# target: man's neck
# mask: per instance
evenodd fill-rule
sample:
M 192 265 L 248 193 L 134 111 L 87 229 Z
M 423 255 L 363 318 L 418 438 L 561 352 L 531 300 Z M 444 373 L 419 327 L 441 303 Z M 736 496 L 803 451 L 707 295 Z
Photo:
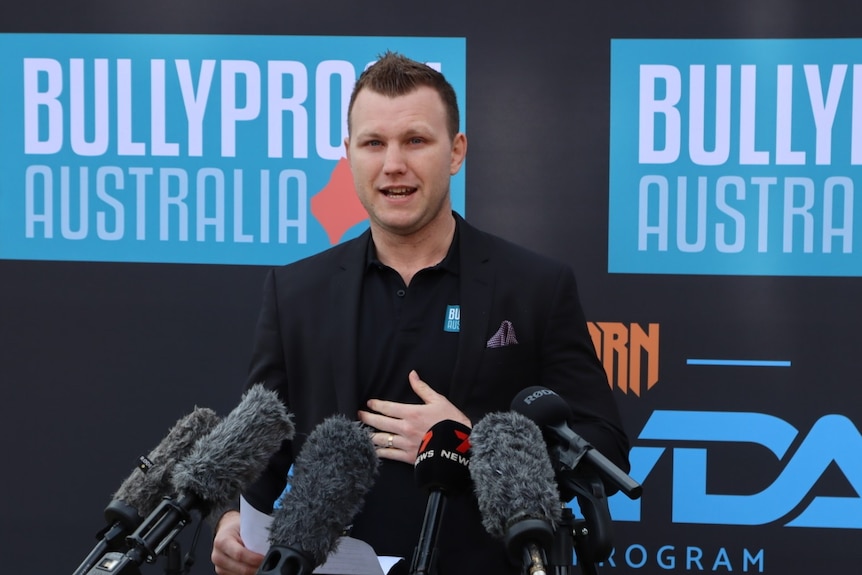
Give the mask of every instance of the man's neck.
M 372 230 L 372 235 L 378 259 L 384 264 L 397 271 L 402 277 L 407 286 L 418 271 L 436 265 L 445 258 L 453 240 L 456 224 L 454 217 L 450 214 L 446 217 L 434 222 L 415 234 L 408 236 L 401 236 L 380 230 Z

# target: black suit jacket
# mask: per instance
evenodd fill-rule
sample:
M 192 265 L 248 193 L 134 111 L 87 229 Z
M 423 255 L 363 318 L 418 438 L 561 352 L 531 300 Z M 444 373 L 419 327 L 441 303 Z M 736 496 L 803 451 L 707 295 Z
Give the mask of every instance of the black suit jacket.
M 526 386 L 541 385 L 554 390 L 568 401 L 576 418 L 572 428 L 623 469 L 628 471 L 628 444 L 605 373 L 596 356 L 579 301 L 574 275 L 569 267 L 477 229 L 455 214 L 459 227 L 461 315 L 458 351 L 449 400 L 475 422 L 489 412 L 508 410 L 513 397 Z M 297 436 L 276 455 L 261 478 L 244 492 L 245 498 L 257 508 L 267 512 L 284 487 L 286 474 L 308 433 L 325 418 L 339 412 L 353 418 L 369 398 L 357 396 L 357 341 L 361 286 L 370 231 L 361 236 L 306 259 L 272 270 L 266 278 L 261 312 L 256 332 L 248 385 L 262 382 L 279 392 L 294 417 Z M 505 319 L 512 323 L 519 344 L 492 348 L 486 345 Z M 473 526 L 471 538 L 480 537 L 481 526 Z M 441 541 L 441 567 L 446 564 L 442 556 L 445 542 Z M 434 329 L 440 329 L 437 317 L 431 321 Z M 452 567 L 442 575 L 456 572 Z

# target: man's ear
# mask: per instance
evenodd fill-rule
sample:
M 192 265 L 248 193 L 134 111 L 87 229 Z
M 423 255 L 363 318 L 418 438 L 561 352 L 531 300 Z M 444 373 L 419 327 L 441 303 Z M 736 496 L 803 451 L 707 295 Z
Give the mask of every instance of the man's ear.
M 452 151 L 450 166 L 450 175 L 455 175 L 460 169 L 466 156 L 467 146 L 467 139 L 465 133 L 459 132 L 453 140 Z

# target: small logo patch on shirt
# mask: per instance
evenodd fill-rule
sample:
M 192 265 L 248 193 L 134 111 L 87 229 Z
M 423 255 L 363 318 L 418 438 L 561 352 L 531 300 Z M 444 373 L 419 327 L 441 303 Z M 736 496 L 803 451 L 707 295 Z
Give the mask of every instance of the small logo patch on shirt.
M 447 308 L 444 321 L 444 331 L 449 332 L 460 332 L 460 305 L 449 305 Z

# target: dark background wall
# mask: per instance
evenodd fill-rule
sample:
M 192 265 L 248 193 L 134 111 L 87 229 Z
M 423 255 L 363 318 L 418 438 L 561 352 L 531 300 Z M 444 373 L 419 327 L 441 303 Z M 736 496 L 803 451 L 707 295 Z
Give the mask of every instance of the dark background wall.
M 633 442 L 654 410 L 719 410 L 775 414 L 805 433 L 824 414 L 842 414 L 858 424 L 862 419 L 862 398 L 856 373 L 859 280 L 855 278 L 612 275 L 607 272 L 610 39 L 615 38 L 815 38 L 860 36 L 862 27 L 856 2 L 798 0 L 542 2 L 442 1 L 419 5 L 384 0 L 378 3 L 202 0 L 134 2 L 34 0 L 0 5 L 0 32 L 41 32 L 395 36 L 453 36 L 467 39 L 467 218 L 479 226 L 572 264 L 589 321 L 661 324 L 660 381 L 639 396 L 616 392 Z M 198 404 L 227 414 L 242 390 L 264 267 L 66 262 L 0 261 L 0 445 L 4 461 L 0 484 L 5 499 L 0 547 L 4 573 L 70 573 L 92 546 L 103 508 L 140 455 L 153 447 L 175 421 Z M 759 526 L 674 524 L 671 517 L 672 465 L 664 458 L 645 483 L 641 522 L 617 522 L 618 548 L 643 544 L 653 555 L 662 544 L 676 546 L 676 572 L 730 570 L 712 566 L 719 549 L 726 549 L 739 573 L 742 549 L 766 549 L 765 573 L 857 572 L 859 529 L 786 528 L 785 521 Z M 764 469 L 758 450 L 719 451 L 713 460 L 725 469 L 717 485 L 752 493 L 767 486 L 782 468 Z M 686 366 L 684 360 L 706 349 L 712 354 L 734 356 L 755 348 L 757 355 L 793 357 L 791 372 L 743 368 L 730 372 Z M 833 468 L 811 493 L 854 497 L 853 487 Z M 208 533 L 200 548 L 194 573 L 210 573 Z M 704 550 L 703 568 L 683 561 L 689 546 Z M 637 572 L 618 558 L 609 572 Z M 640 572 L 662 572 L 654 561 Z

